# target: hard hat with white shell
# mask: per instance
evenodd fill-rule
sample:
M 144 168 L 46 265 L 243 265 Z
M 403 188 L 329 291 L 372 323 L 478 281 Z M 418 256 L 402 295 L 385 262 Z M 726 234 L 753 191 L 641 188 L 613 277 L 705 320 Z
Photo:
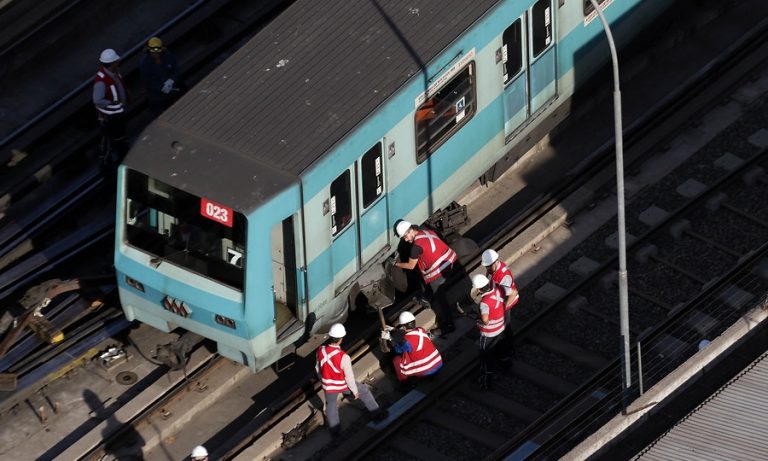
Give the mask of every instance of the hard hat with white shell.
M 415 321 L 415 317 L 411 312 L 407 311 L 403 311 L 399 316 L 398 321 L 400 325 L 402 325 Z
M 110 64 L 115 62 L 119 60 L 120 56 L 112 49 L 106 49 L 101 52 L 100 57 L 100 62 L 104 64 Z
M 330 328 L 329 332 L 329 336 L 333 338 L 342 338 L 347 335 L 346 334 L 346 330 L 342 323 L 334 323 Z
M 411 223 L 405 220 L 401 220 L 396 226 L 396 230 L 398 237 L 402 238 L 408 230 L 412 227 Z
M 485 287 L 489 284 L 489 280 L 485 275 L 481 274 L 476 274 L 471 277 L 473 287 L 477 289 L 480 289 Z
M 496 262 L 499 258 L 498 253 L 492 249 L 486 249 L 482 254 L 481 258 L 481 262 L 483 266 L 490 266 Z
M 194 459 L 207 457 L 208 453 L 205 447 L 201 445 L 199 445 L 194 448 L 190 456 Z

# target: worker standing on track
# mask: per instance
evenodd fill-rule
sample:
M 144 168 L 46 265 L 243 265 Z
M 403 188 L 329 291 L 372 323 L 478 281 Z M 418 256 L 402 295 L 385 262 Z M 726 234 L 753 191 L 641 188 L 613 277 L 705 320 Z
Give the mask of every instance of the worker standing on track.
M 439 337 L 455 331 L 447 293 L 447 287 L 445 283 L 453 274 L 454 266 L 457 261 L 457 255 L 434 231 L 416 226 L 405 220 L 400 220 L 396 226 L 396 234 L 405 241 L 412 244 L 408 261 L 404 262 L 396 261 L 394 265 L 399 268 L 409 270 L 418 266 L 425 284 L 431 288 L 432 294 L 431 306 L 435 313 L 439 330 Z
M 481 264 L 486 267 L 486 276 L 496 284 L 502 291 L 505 300 L 504 305 L 505 341 L 508 345 L 507 349 L 511 349 L 512 345 L 512 333 L 511 322 L 512 318 L 511 313 L 512 309 L 519 301 L 519 293 L 516 286 L 512 272 L 504 262 L 499 257 L 498 253 L 492 249 L 486 249 L 481 256 Z
M 330 338 L 326 343 L 318 348 L 316 356 L 316 370 L 321 380 L 326 404 L 326 425 L 333 436 L 340 434 L 340 424 L 337 399 L 340 393 L 346 396 L 353 396 L 354 400 L 360 399 L 370 413 L 371 419 L 375 421 L 381 421 L 388 416 L 387 410 L 381 409 L 369 389 L 363 383 L 356 383 L 350 358 L 341 348 L 341 343 L 346 334 L 345 328 L 341 323 L 336 323 L 331 326 L 329 333 Z
M 480 297 L 479 307 L 480 312 L 477 322 L 477 326 L 480 333 L 480 341 L 482 374 L 480 380 L 481 388 L 486 389 L 490 388 L 490 376 L 493 371 L 491 362 L 493 359 L 491 351 L 498 341 L 505 328 L 504 321 L 504 301 L 502 292 L 492 280 L 481 274 L 474 274 L 472 278 L 473 288 L 479 291 Z
M 398 354 L 393 359 L 394 368 L 399 382 L 406 387 L 410 378 L 430 376 L 437 372 L 443 365 L 442 358 L 439 352 L 432 342 L 430 336 L 424 329 L 415 326 L 415 317 L 411 312 L 405 311 L 400 314 L 398 321 L 399 327 L 389 332 L 394 351 Z
M 148 40 L 145 53 L 140 62 L 140 72 L 142 81 L 146 90 L 149 110 L 153 117 L 157 117 L 176 100 L 181 91 L 179 66 L 175 57 L 164 45 L 160 37 L 154 37 Z
M 108 170 L 115 169 L 128 149 L 125 120 L 125 114 L 130 97 L 124 83 L 118 67 L 120 56 L 112 49 L 104 49 L 100 56 L 100 65 L 95 76 L 92 94 L 92 100 L 98 114 L 98 118 L 102 132 L 102 165 Z

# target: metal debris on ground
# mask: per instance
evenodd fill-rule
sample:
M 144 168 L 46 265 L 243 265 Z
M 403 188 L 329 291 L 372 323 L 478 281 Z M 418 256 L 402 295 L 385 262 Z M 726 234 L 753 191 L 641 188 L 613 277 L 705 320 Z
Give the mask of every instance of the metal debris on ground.
M 122 363 L 128 360 L 129 356 L 127 352 L 121 347 L 115 345 L 109 347 L 103 352 L 98 356 L 99 362 L 103 367 L 108 369 L 113 367 L 118 364 Z
M 281 447 L 288 449 L 294 447 L 303 440 L 320 425 L 322 421 L 322 417 L 317 417 L 319 413 L 315 408 L 310 407 L 310 413 L 307 417 L 288 432 L 282 434 L 282 440 Z

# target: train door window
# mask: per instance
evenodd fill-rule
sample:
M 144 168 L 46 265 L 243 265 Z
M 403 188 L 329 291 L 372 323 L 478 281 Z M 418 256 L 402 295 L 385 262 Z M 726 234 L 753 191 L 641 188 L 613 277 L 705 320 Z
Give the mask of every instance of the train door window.
M 415 115 L 416 148 L 417 162 L 421 163 L 474 115 L 476 103 L 475 98 L 475 91 L 474 62 L 468 65 L 435 93 L 428 97 L 417 109 Z
M 523 62 L 523 57 L 522 52 L 523 48 L 521 44 L 522 38 L 522 20 L 519 18 L 503 32 L 503 40 L 502 55 L 504 76 L 503 74 L 503 83 L 506 84 L 510 79 L 514 77 L 522 70 Z
M 590 14 L 594 12 L 594 8 L 590 0 L 583 0 L 583 8 L 584 16 L 586 17 L 590 15 Z M 609 1 L 607 0 L 598 0 L 597 2 L 600 6 L 601 8 L 605 8 L 605 3 Z
M 361 163 L 361 173 L 362 191 L 363 207 L 368 208 L 383 192 L 383 176 L 382 153 L 382 144 L 379 142 L 363 155 Z
M 533 4 L 531 21 L 532 29 L 532 44 L 533 58 L 537 57 L 552 44 L 553 40 L 552 13 L 551 4 L 551 0 L 540 0 Z
M 332 236 L 335 236 L 348 226 L 351 221 L 351 191 L 350 172 L 348 168 L 330 184 L 330 202 L 331 230 Z

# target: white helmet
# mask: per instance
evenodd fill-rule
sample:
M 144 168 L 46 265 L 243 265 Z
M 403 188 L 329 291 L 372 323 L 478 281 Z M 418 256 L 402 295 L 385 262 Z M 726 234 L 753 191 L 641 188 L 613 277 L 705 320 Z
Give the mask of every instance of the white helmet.
M 485 287 L 489 284 L 489 280 L 485 275 L 481 274 L 476 274 L 471 277 L 473 287 L 477 289 L 480 289 Z
M 190 456 L 194 459 L 207 457 L 208 453 L 205 447 L 201 445 L 199 445 L 194 448 Z
M 402 311 L 404 312 L 400 313 L 398 321 L 400 325 L 402 325 L 415 321 L 415 317 L 411 312 L 407 311 Z
M 119 60 L 120 56 L 112 49 L 106 49 L 101 52 L 100 58 L 100 62 L 104 64 L 110 64 L 115 62 Z
M 482 254 L 481 258 L 481 262 L 483 266 L 490 266 L 496 262 L 499 258 L 498 253 L 492 249 L 486 249 Z
M 330 328 L 329 332 L 329 336 L 333 338 L 342 338 L 346 335 L 346 331 L 344 326 L 340 323 L 334 323 Z
M 413 225 L 409 222 L 404 220 L 401 220 L 396 226 L 396 232 L 398 236 L 398 237 L 402 238 L 405 234 L 412 226 Z

